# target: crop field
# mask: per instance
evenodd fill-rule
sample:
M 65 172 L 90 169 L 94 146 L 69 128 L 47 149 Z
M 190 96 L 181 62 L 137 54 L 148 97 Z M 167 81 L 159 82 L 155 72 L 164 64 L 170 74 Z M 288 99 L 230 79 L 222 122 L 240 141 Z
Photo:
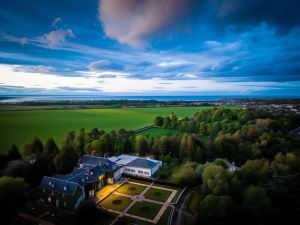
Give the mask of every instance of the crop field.
M 158 115 L 167 116 L 172 110 L 179 118 L 187 115 L 191 115 L 200 110 L 212 108 L 213 107 L 167 107 L 163 108 L 129 108 L 107 109 L 94 109 L 72 110 L 38 110 L 16 111 L 0 111 L 0 125 L 1 129 L 0 134 L 0 152 L 6 153 L 13 142 L 19 147 L 26 143 L 30 143 L 33 137 L 37 136 L 44 141 L 49 137 L 53 137 L 56 141 L 58 145 L 61 145 L 66 136 L 69 131 L 77 131 L 81 128 L 85 128 L 87 132 L 93 128 L 97 128 L 105 131 L 116 130 L 121 128 L 130 129 L 136 129 L 153 124 L 154 118 Z

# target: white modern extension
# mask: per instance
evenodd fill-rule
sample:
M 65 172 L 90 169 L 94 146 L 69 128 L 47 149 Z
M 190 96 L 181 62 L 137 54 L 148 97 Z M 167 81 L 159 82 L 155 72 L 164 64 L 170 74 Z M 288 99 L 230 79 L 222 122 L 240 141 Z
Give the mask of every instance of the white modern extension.
M 143 177 L 149 178 L 154 176 L 158 169 L 162 167 L 162 161 L 155 160 L 151 159 L 128 155 L 119 155 L 121 156 L 114 157 L 110 157 L 109 160 L 123 167 L 123 173 L 125 174 Z

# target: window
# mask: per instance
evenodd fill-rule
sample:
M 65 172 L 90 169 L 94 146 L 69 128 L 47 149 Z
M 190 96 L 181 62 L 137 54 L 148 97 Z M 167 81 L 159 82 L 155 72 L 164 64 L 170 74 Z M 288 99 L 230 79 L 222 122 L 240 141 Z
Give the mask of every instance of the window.
M 130 172 L 130 169 L 127 169 L 126 167 L 125 171 Z
M 144 172 L 144 174 L 149 175 L 149 172 Z
M 67 187 L 65 185 L 64 187 L 64 191 L 67 191 Z
M 143 171 L 139 170 L 138 171 L 139 174 L 143 174 Z
M 48 197 L 48 203 L 51 203 L 51 197 Z
M 135 170 L 131 169 L 131 172 L 134 173 L 135 173 Z

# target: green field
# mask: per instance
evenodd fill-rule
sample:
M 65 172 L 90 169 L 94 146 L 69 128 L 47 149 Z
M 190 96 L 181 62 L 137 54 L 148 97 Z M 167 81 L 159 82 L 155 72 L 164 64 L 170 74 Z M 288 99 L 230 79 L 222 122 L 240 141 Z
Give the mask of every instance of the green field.
M 91 128 L 96 128 L 108 131 L 121 128 L 132 129 L 136 129 L 153 124 L 154 118 L 158 115 L 167 116 L 172 110 L 179 118 L 188 115 L 192 115 L 199 110 L 207 109 L 213 107 L 167 107 L 163 108 L 138 108 L 98 109 L 68 110 L 38 110 L 16 111 L 0 111 L 0 125 L 1 129 L 0 134 L 0 152 L 6 153 L 12 143 L 16 143 L 20 147 L 25 143 L 30 143 L 33 137 L 36 136 L 40 137 L 43 141 L 50 137 L 54 137 L 58 145 L 61 145 L 66 136 L 69 131 L 77 131 L 81 128 L 85 128 L 88 132 Z
M 173 129 L 168 129 L 158 128 L 154 127 L 156 128 L 152 128 L 145 130 L 142 131 L 137 133 L 137 135 L 148 135 L 150 137 L 155 137 L 159 135 L 168 134 L 172 134 L 170 135 L 176 134 L 180 136 L 183 136 L 185 132 L 179 130 Z

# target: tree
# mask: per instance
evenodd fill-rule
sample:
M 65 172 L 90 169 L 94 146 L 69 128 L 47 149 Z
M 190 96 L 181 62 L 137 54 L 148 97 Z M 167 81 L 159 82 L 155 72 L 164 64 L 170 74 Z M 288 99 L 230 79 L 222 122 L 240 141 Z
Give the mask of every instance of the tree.
M 216 165 L 208 165 L 204 170 L 202 176 L 202 187 L 203 191 L 210 194 L 219 195 L 223 195 L 228 193 L 229 189 L 229 179 L 228 175 L 226 171 L 222 166 Z
M 163 117 L 159 116 L 157 116 L 154 121 L 155 126 L 157 126 L 161 127 L 163 124 Z
M 268 161 L 264 160 L 249 160 L 240 168 L 239 173 L 239 175 L 245 186 L 246 185 L 254 185 L 266 182 L 269 176 L 269 165 Z
M 1 224 L 10 224 L 11 220 L 15 218 L 16 215 L 19 210 L 23 206 L 25 198 L 24 196 L 28 186 L 24 181 L 24 179 L 20 178 L 14 178 L 4 176 L 0 178 L 0 200 L 1 220 Z
M 75 131 L 70 131 L 70 133 L 69 131 L 65 140 L 64 144 L 69 146 L 74 144 L 75 136 Z
M 270 201 L 265 192 L 264 188 L 256 186 L 249 186 L 244 193 L 244 200 L 243 204 L 244 208 L 249 216 L 250 219 L 262 219 L 268 211 L 270 208 Z
M 56 155 L 57 155 L 59 151 L 58 147 L 55 142 L 53 138 L 48 138 L 46 142 L 45 141 L 44 152 L 44 156 L 45 156 L 51 159 L 52 161 Z
M 103 135 L 102 135 L 99 140 L 100 144 L 100 148 L 102 153 L 104 154 L 112 151 L 113 143 L 113 138 L 112 140 L 111 134 L 107 133 Z
M 186 163 L 181 165 L 179 170 L 174 173 L 173 173 L 171 178 L 173 182 L 178 184 L 187 185 L 192 184 L 196 182 L 195 165 L 194 163 L 190 162 L 186 162 Z
M 14 177 L 18 177 L 25 178 L 26 180 L 28 168 L 30 167 L 30 163 L 28 161 L 14 160 L 15 161 L 10 161 L 7 165 L 7 167 L 3 170 L 2 174 L 5 176 Z
M 34 154 L 39 155 L 43 153 L 43 149 L 44 149 L 42 141 L 37 137 L 34 137 L 34 138 L 31 145 L 31 154 Z
M 42 154 L 44 149 L 43 144 L 39 138 L 35 136 L 31 144 L 25 144 L 22 148 L 22 155 L 25 157 L 32 157 L 32 156 L 36 157 Z
M 21 154 L 20 154 L 18 149 L 16 145 L 14 144 L 13 144 L 8 152 L 8 153 L 7 157 L 8 161 L 17 160 L 23 159 L 22 158 Z
M 169 117 L 165 117 L 163 120 L 163 128 L 170 128 L 171 125 L 171 121 Z
M 59 154 L 55 157 L 54 161 L 56 170 L 59 173 L 66 174 L 72 171 L 75 166 L 77 165 L 79 158 L 79 156 L 72 145 L 65 145 L 61 150 Z
M 169 117 L 170 119 L 170 128 L 174 129 L 177 128 L 177 120 L 178 120 L 175 114 L 173 113 L 175 112 L 171 112 Z
M 102 151 L 102 147 L 101 144 L 99 140 L 94 140 L 91 144 L 91 151 L 94 155 L 94 153 L 97 155 L 101 156 L 105 153 Z
M 85 139 L 85 130 L 82 128 L 81 128 L 78 135 L 75 137 L 74 142 L 75 145 L 77 150 L 80 154 L 81 155 L 85 154 L 84 153 Z
M 207 195 L 201 202 L 199 206 L 197 221 L 199 223 L 205 225 L 213 225 L 234 224 L 238 224 L 240 212 L 238 204 L 230 197 L 228 196 L 221 196 Z
M 136 137 L 135 142 L 135 151 L 140 154 L 138 155 L 144 156 L 148 151 L 148 144 L 144 136 L 140 135 Z

